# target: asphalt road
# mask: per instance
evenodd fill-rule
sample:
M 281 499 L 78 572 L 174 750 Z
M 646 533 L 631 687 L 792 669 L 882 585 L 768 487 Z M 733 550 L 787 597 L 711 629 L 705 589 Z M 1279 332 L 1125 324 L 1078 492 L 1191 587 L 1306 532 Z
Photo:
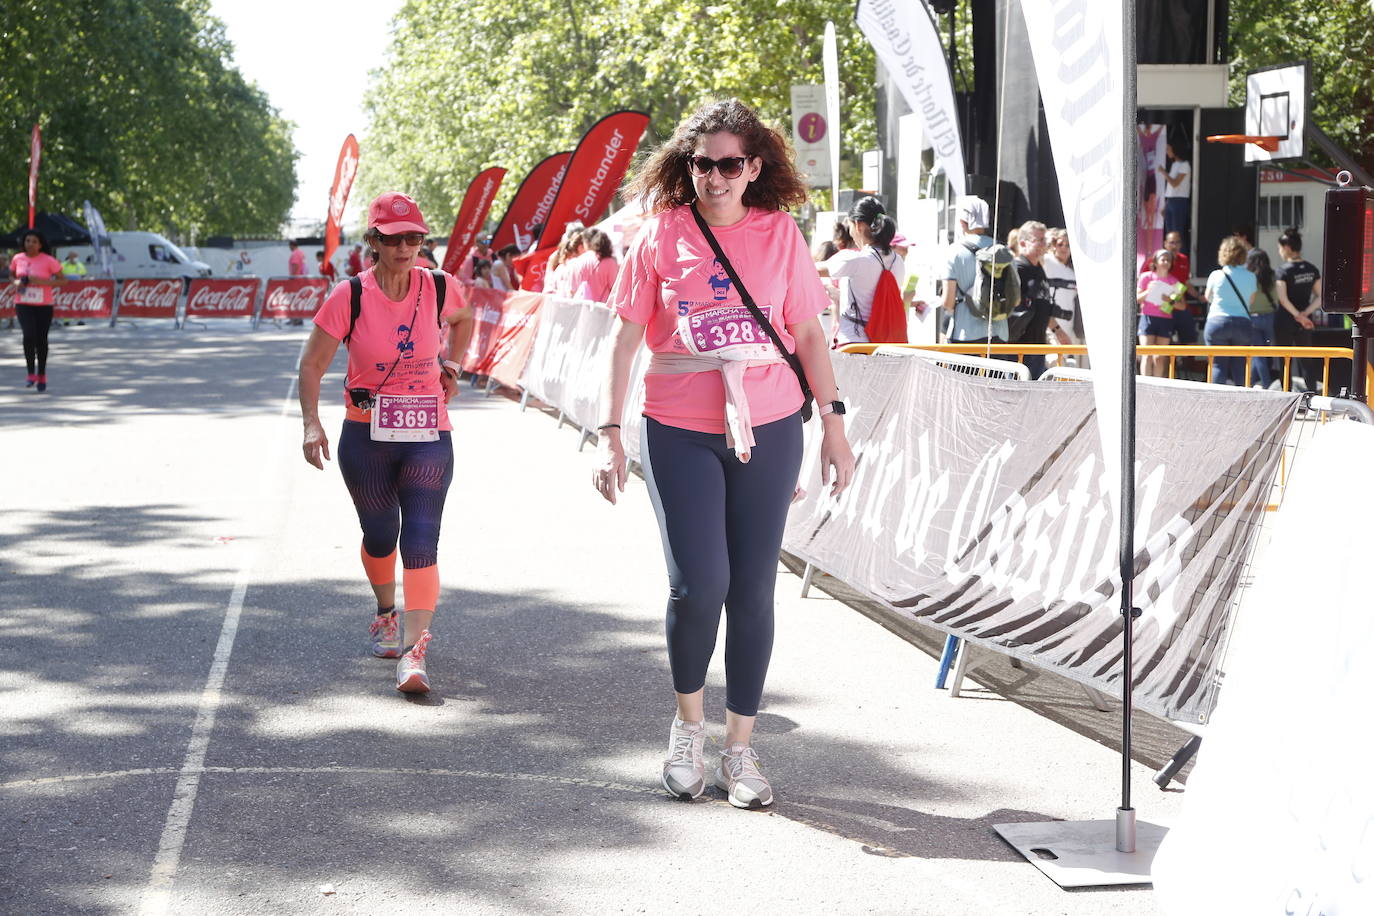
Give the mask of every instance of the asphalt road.
M 305 331 L 219 326 L 180 332 L 145 321 L 140 327 L 55 329 L 47 395 L 24 391 L 18 331 L 0 331 L 0 792 L 0 912 L 8 914 L 772 913 L 1155 914 L 1149 888 L 1063 892 L 992 833 L 1000 821 L 1109 818 L 1120 799 L 1115 713 L 1097 713 L 1071 685 L 982 654 L 961 700 L 933 689 L 935 634 L 902 638 L 822 591 L 801 600 L 799 579 L 780 563 L 777 644 L 755 744 L 778 792 L 772 811 L 739 812 L 713 790 L 692 804 L 666 798 L 656 786 L 672 705 L 662 633 L 666 576 L 650 505 L 636 477 L 619 507 L 604 505 L 589 485 L 591 453 L 549 414 L 465 389 L 453 410 L 458 472 L 448 501 L 439 558 L 444 592 L 430 655 L 433 693 L 410 699 L 393 690 L 392 665 L 367 653 L 370 595 L 357 560 L 358 526 L 335 464 L 322 474 L 302 462 L 293 378 Z M 1150 784 L 1150 767 L 1180 739 L 1173 729 L 1142 719 L 1134 788 L 1141 819 L 1169 825 L 1183 795 Z M 723 681 L 719 650 L 707 689 L 712 753 L 723 739 Z M 340 360 L 326 382 L 326 427 L 334 436 L 342 419 Z

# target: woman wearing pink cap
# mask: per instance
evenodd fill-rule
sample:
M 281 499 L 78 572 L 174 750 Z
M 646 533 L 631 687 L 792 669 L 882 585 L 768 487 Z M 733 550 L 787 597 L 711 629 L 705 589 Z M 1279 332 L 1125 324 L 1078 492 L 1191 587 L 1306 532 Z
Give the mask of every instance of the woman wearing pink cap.
M 373 655 L 398 658 L 396 689 L 414 694 L 429 690 L 425 658 L 439 592 L 437 549 L 442 512 L 454 465 L 447 401 L 456 393 L 457 359 L 466 349 L 472 330 L 472 314 L 454 277 L 417 267 L 417 256 L 429 230 L 414 199 L 398 192 L 386 192 L 370 203 L 366 239 L 376 258 L 375 266 L 336 286 L 314 317 L 315 326 L 302 359 L 299 378 L 306 461 L 320 469 L 330 456 L 328 439 L 317 414 L 321 380 L 342 341 L 349 351 L 345 390 L 346 416 L 338 444 L 340 469 L 355 505 L 363 532 L 361 561 L 378 603 L 370 630 Z M 397 543 L 402 560 L 405 612 L 403 621 L 395 612 Z
M 625 196 L 643 199 L 653 214 L 637 234 L 607 302 L 619 315 L 594 485 L 610 503 L 624 487 L 627 467 L 619 428 L 632 362 L 644 342 L 653 354 L 647 378 L 640 460 L 658 520 L 670 578 L 666 631 L 676 709 L 660 783 L 673 796 L 696 798 L 706 789 L 704 686 L 723 607 L 726 615 L 726 694 L 725 745 L 712 780 L 735 807 L 769 806 L 774 796 L 751 741 L 772 649 L 776 564 L 801 462 L 806 378 L 819 403 L 823 431 L 820 452 L 823 484 L 834 471 L 833 495 L 846 488 L 855 467 L 819 314 L 830 305 L 803 237 L 785 208 L 803 203 L 808 197 L 785 140 L 736 99 L 699 108 L 644 165 Z

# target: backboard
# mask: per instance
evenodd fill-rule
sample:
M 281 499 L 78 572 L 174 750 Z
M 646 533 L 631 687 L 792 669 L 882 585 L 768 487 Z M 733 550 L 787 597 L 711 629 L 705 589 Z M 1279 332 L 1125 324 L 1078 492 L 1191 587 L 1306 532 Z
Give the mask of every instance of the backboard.
M 1265 68 L 1248 73 L 1246 82 L 1245 135 L 1279 137 L 1277 149 L 1270 152 L 1251 142 L 1244 147 L 1246 163 L 1305 159 L 1306 149 L 1305 130 L 1310 104 L 1310 90 L 1308 76 L 1308 65 L 1306 61 Z

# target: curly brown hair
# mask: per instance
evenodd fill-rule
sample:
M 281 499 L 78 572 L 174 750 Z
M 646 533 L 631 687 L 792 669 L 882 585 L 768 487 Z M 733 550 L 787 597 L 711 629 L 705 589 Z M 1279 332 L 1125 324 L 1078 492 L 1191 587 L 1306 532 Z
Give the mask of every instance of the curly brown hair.
M 693 202 L 696 195 L 687 164 L 702 136 L 725 132 L 740 137 L 746 155 L 763 161 L 759 177 L 748 185 L 742 196 L 744 206 L 768 210 L 782 210 L 805 203 L 808 196 L 806 184 L 793 165 L 793 155 L 787 140 L 777 131 L 765 125 L 754 111 L 737 99 L 729 98 L 703 104 L 675 130 L 671 138 L 648 157 L 626 189 L 626 197 L 641 197 L 652 214 Z

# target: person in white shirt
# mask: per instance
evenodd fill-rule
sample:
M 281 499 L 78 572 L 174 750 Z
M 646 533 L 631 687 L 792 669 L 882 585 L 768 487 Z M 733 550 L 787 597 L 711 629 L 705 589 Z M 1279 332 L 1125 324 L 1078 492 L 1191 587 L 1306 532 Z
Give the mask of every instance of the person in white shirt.
M 905 262 L 890 246 L 897 232 L 895 222 L 887 213 L 877 197 L 867 196 L 855 203 L 847 217 L 847 226 L 856 243 L 861 247 L 857 250 L 841 250 L 817 267 L 822 276 L 839 280 L 838 289 L 830 289 L 835 317 L 832 345 L 837 347 L 849 343 L 869 342 L 865 326 L 871 314 L 878 282 L 883 270 L 891 270 L 900 289 L 905 277 Z
M 1164 224 L 1165 234 L 1176 231 L 1182 234 L 1184 250 L 1187 250 L 1190 227 L 1191 167 L 1189 162 L 1177 155 L 1173 146 L 1166 145 L 1168 166 L 1159 165 L 1158 170 L 1163 174 L 1165 183 L 1165 201 Z

